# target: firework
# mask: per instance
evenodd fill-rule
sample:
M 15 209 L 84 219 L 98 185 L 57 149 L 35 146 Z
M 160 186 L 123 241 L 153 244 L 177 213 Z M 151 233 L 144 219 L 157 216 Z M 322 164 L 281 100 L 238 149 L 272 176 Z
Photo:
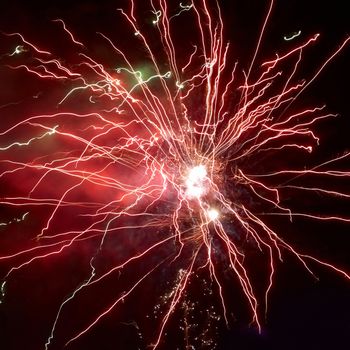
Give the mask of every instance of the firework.
M 312 276 L 314 262 L 334 271 L 341 278 L 350 279 L 349 275 L 344 269 L 303 252 L 274 228 L 270 218 L 281 218 L 291 221 L 299 217 L 317 221 L 350 222 L 350 217 L 302 209 L 287 201 L 296 194 L 312 198 L 314 194 L 349 198 L 350 194 L 333 188 L 328 183 L 349 178 L 349 171 L 334 168 L 350 157 L 348 152 L 325 159 L 305 168 L 293 168 L 295 157 L 307 159 L 320 142 L 315 125 L 322 120 L 337 117 L 323 106 L 297 107 L 302 94 L 349 42 L 348 37 L 325 59 L 308 79 L 301 79 L 298 74 L 304 53 L 318 41 L 319 33 L 305 38 L 299 30 L 283 37 L 289 48 L 272 58 L 260 60 L 260 50 L 274 3 L 271 1 L 252 57 L 244 70 L 232 58 L 219 4 L 205 0 L 195 1 L 175 7 L 165 0 L 149 1 L 147 12 L 137 0 L 114 13 L 128 32 L 128 39 L 98 33 L 100 42 L 117 63 L 113 67 L 97 57 L 63 19 L 55 18 L 52 23 L 73 49 L 63 61 L 53 48 L 44 47 L 27 38 L 25 33 L 3 33 L 4 37 L 15 44 L 14 49 L 1 56 L 2 63 L 11 73 L 21 71 L 52 86 L 55 103 L 43 112 L 25 112 L 1 128 L 0 136 L 2 197 L 1 204 L 12 217 L 1 222 L 6 251 L 0 255 L 0 262 L 10 267 L 4 274 L 1 286 L 1 301 L 6 302 L 7 288 L 20 272 L 30 274 L 48 264 L 76 255 L 86 267 L 65 287 L 48 331 L 45 349 L 55 348 L 56 342 L 71 346 L 87 335 L 105 319 L 116 313 L 121 325 L 133 329 L 141 345 L 160 348 L 180 334 L 182 348 L 215 348 L 214 335 L 219 324 L 233 324 L 235 303 L 230 299 L 230 288 L 234 288 L 242 314 L 250 316 L 249 324 L 261 332 L 275 275 L 275 269 L 285 256 L 293 256 Z M 60 324 L 69 318 L 69 311 L 83 308 L 87 298 L 90 309 L 63 334 Z M 182 46 L 176 34 L 184 21 L 192 21 L 188 41 Z M 146 289 L 150 305 L 139 310 L 131 304 L 136 300 L 144 301 Z M 199 289 L 205 300 L 204 308 L 195 300 Z M 19 233 L 14 231 L 13 222 L 23 226 Z M 43 97 L 41 91 L 31 98 L 40 101 Z M 105 288 L 103 300 L 95 300 Z M 290 161 L 284 166 L 283 158 Z

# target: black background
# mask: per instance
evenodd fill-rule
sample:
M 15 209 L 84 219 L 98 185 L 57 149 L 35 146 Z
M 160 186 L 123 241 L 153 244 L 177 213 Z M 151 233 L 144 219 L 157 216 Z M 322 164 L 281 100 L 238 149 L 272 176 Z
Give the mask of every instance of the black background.
M 231 330 L 220 328 L 217 349 L 348 349 L 350 345 L 350 283 L 338 274 L 317 265 L 312 265 L 320 281 L 313 278 L 290 257 L 286 257 L 284 263 L 278 266 L 267 319 L 261 334 L 246 325 L 234 324 Z M 0 30 L 7 32 L 19 32 L 30 38 L 37 38 L 43 42 L 53 42 L 58 51 L 66 52 L 63 38 L 56 39 L 51 19 L 63 18 L 78 38 L 91 47 L 99 46 L 95 31 L 103 31 L 118 36 L 123 31 L 114 10 L 126 2 L 104 0 L 98 1 L 14 1 L 1 0 L 0 9 Z M 25 349 L 30 350 L 41 349 L 57 308 L 57 299 L 66 293 L 64 279 L 68 277 L 59 271 L 66 271 L 66 267 L 58 266 L 58 270 L 42 264 L 40 274 L 31 269 L 17 274 L 11 285 L 6 302 L 0 306 L 0 348 L 14 350 Z M 337 0 L 331 1 L 300 0 L 288 1 L 276 1 L 263 42 L 259 57 L 274 57 L 275 52 L 285 47 L 283 36 L 299 30 L 307 37 L 315 33 L 321 33 L 319 43 L 306 54 L 303 63 L 303 72 L 308 76 L 350 33 L 348 11 L 346 1 Z M 329 111 L 340 114 L 338 119 L 317 126 L 322 141 L 313 161 L 349 150 L 350 110 L 349 106 L 350 52 L 348 46 L 324 71 L 301 98 L 300 104 L 325 103 Z M 302 249 L 349 271 L 349 225 L 333 223 L 311 223 L 297 219 L 283 234 L 293 243 Z M 239 60 L 243 68 L 248 68 L 243 64 L 251 58 L 268 3 L 258 0 L 236 1 L 219 1 L 223 10 L 226 34 L 230 39 L 235 58 Z M 100 325 L 71 349 L 137 349 L 136 345 L 115 341 L 120 335 L 114 329 L 115 318 Z M 21 81 L 5 68 L 0 66 L 1 82 L 0 105 L 20 100 L 33 92 L 36 87 L 30 86 L 30 79 Z M 76 266 L 88 258 L 82 252 L 75 257 L 64 256 L 71 269 L 71 274 L 79 276 L 81 270 Z M 339 212 L 348 217 L 349 209 L 347 204 L 326 201 L 321 210 Z M 51 288 L 42 280 L 46 275 L 57 277 Z M 0 117 L 7 121 L 11 112 L 8 108 L 5 113 L 0 109 Z M 9 51 L 6 43 L 0 41 L 1 54 Z M 342 191 L 349 191 L 350 186 L 342 185 Z M 3 228 L 0 232 L 2 240 L 6 232 Z M 96 295 L 96 299 L 104 298 L 104 294 Z M 6 214 L 2 213 L 2 220 L 6 221 Z M 108 52 L 104 55 L 108 62 Z M 340 164 L 346 169 L 348 164 Z M 184 36 L 187 29 L 182 28 Z

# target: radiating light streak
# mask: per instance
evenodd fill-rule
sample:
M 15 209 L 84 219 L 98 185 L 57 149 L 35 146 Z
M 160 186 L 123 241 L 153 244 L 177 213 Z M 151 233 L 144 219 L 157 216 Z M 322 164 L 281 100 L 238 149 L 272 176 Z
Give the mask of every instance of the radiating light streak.
M 316 276 L 307 263 L 314 261 L 350 280 L 349 273 L 323 260 L 300 252 L 269 227 L 266 218 L 270 216 L 286 216 L 290 221 L 297 216 L 312 220 L 350 223 L 350 218 L 342 215 L 328 215 L 289 209 L 284 203 L 283 188 L 306 194 L 318 192 L 347 199 L 350 195 L 345 191 L 307 185 L 305 179 L 309 177 L 350 180 L 350 171 L 329 169 L 347 158 L 349 152 L 305 169 L 279 168 L 278 156 L 290 152 L 292 158 L 313 151 L 321 140 L 314 129 L 316 122 L 337 116 L 324 111 L 326 106 L 297 109 L 295 101 L 349 42 L 349 37 L 326 59 L 308 80 L 295 79 L 304 50 L 317 40 L 319 33 L 273 59 L 257 62 L 274 3 L 270 1 L 247 72 L 240 73 L 239 62 L 231 63 L 224 35 L 224 23 L 219 6 L 215 7 L 206 0 L 195 1 L 174 10 L 166 0 L 150 0 L 154 29 L 148 34 L 138 16 L 138 1 L 131 0 L 129 10 L 119 9 L 130 28 L 130 34 L 142 47 L 151 70 L 145 74 L 129 52 L 119 47 L 117 41 L 99 32 L 99 36 L 124 65 L 116 67 L 106 67 L 90 54 L 83 43 L 77 41 L 61 19 L 57 19 L 72 42 L 85 52 L 77 52 L 78 65 L 63 61 L 26 40 L 18 33 L 5 35 L 19 36 L 25 45 L 18 45 L 9 58 L 26 51 L 34 59 L 6 66 L 12 70 L 23 69 L 44 81 L 67 82 L 54 105 L 66 111 L 30 116 L 24 115 L 21 120 L 1 129 L 0 136 L 0 179 L 6 184 L 24 175 L 28 180 L 20 194 L 1 197 L 0 203 L 9 208 L 44 208 L 48 213 L 43 219 L 32 246 L 0 256 L 0 262 L 16 260 L 11 265 L 1 286 L 1 301 L 4 297 L 7 278 L 15 278 L 15 272 L 68 250 L 76 249 L 85 242 L 95 242 L 95 253 L 90 259 L 89 276 L 66 297 L 59 307 L 45 346 L 47 350 L 51 347 L 64 307 L 84 291 L 134 263 L 157 260 L 148 271 L 131 282 L 105 310 L 87 320 L 86 325 L 67 341 L 67 345 L 84 335 L 135 291 L 147 278 L 155 278 L 161 267 L 178 263 L 177 276 L 158 318 L 157 331 L 149 342 L 154 350 L 166 341 L 165 332 L 174 313 L 184 305 L 196 272 L 206 270 L 220 304 L 222 319 L 228 326 L 231 320 L 223 279 L 222 270 L 228 271 L 237 279 L 251 316 L 251 324 L 261 331 L 275 277 L 275 268 L 286 252 L 293 255 L 310 274 Z M 142 232 L 145 241 L 136 244 L 132 253 L 121 253 L 120 260 L 102 273 L 96 270 L 95 261 L 103 252 L 109 241 L 127 233 L 132 237 L 135 232 Z M 198 34 L 197 41 L 182 51 L 173 34 L 177 19 L 184 11 L 193 16 L 193 24 Z M 260 253 L 266 265 L 265 282 L 256 283 L 243 242 L 249 242 Z M 51 135 L 62 149 L 40 153 L 35 147 L 39 141 Z M 77 229 L 69 226 L 56 227 L 55 222 L 66 214 L 86 219 Z M 268 171 L 262 170 L 263 155 L 275 156 L 276 167 L 270 166 Z M 72 106 L 81 105 L 81 97 L 85 100 L 92 113 L 71 112 Z M 153 50 L 154 30 L 158 33 L 161 50 Z M 0 226 L 6 229 L 10 223 L 24 221 L 27 212 L 22 218 L 3 222 Z M 156 259 L 160 247 L 168 252 L 168 257 Z M 239 97 L 233 109 L 231 103 L 233 90 Z M 27 151 L 26 159 L 19 157 L 19 148 Z M 282 66 L 294 61 L 288 74 Z M 291 42 L 299 33 L 284 39 Z M 38 136 L 34 132 L 39 128 L 45 131 Z M 62 182 L 57 187 L 57 176 Z M 8 137 L 16 140 L 9 144 Z

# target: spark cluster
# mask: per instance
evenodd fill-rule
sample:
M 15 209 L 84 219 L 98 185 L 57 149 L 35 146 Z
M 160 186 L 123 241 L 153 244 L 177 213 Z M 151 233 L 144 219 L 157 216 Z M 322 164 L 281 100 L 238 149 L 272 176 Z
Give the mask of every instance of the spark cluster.
M 306 39 L 300 31 L 285 37 L 289 47 L 287 51 L 258 63 L 258 55 L 274 2 L 271 1 L 253 56 L 245 71 L 232 59 L 219 4 L 205 0 L 193 1 L 174 9 L 167 0 L 150 0 L 150 32 L 144 29 L 146 20 L 138 11 L 139 1 L 131 0 L 128 8 L 116 10 L 136 45 L 146 52 L 143 67 L 140 59 L 118 44 L 118 38 L 97 33 L 118 64 L 112 68 L 99 61 L 62 19 L 54 19 L 52 25 L 59 26 L 76 53 L 72 62 L 56 57 L 52 49 L 35 45 L 35 39 L 27 40 L 24 33 L 2 33 L 5 38 L 13 41 L 15 47 L 0 59 L 9 70 L 26 72 L 35 79 L 53 82 L 59 87 L 60 94 L 50 113 L 24 113 L 22 118 L 0 130 L 0 182 L 11 191 L 1 193 L 1 205 L 16 212 L 13 219 L 0 222 L 5 235 L 13 222 L 21 223 L 32 220 L 39 207 L 41 219 L 34 228 L 35 234 L 22 250 L 12 246 L 8 253 L 0 255 L 0 263 L 10 265 L 1 285 L 1 301 L 6 299 L 5 286 L 15 277 L 18 270 L 31 271 L 37 262 L 78 250 L 86 245 L 93 247 L 89 262 L 89 275 L 71 291 L 58 308 L 45 348 L 49 349 L 55 341 L 55 333 L 68 305 L 113 277 L 119 286 L 113 300 L 65 340 L 67 347 L 89 332 L 103 319 L 119 308 L 151 279 L 155 280 L 167 270 L 170 281 L 147 318 L 153 318 L 156 331 L 143 337 L 142 323 L 128 320 L 122 322 L 136 328 L 140 338 L 156 349 L 166 343 L 166 334 L 175 314 L 183 314 L 179 329 L 188 348 L 200 341 L 203 348 L 215 348 L 208 331 L 199 330 L 193 315 L 199 306 L 190 297 L 194 284 L 202 285 L 206 295 L 216 301 L 206 307 L 208 324 L 224 321 L 228 326 L 232 321 L 225 290 L 231 278 L 240 288 L 254 327 L 261 329 L 275 275 L 275 266 L 282 261 L 284 254 L 290 254 L 313 275 L 310 262 L 316 262 L 350 280 L 348 273 L 330 263 L 301 252 L 271 227 L 266 217 L 282 216 L 289 220 L 301 216 L 312 220 L 350 222 L 348 217 L 295 211 L 285 204 L 284 193 L 291 190 L 350 198 L 350 194 L 329 189 L 326 181 L 323 187 L 308 186 L 301 180 L 325 177 L 335 182 L 338 178 L 349 179 L 349 172 L 330 167 L 349 158 L 349 151 L 306 169 L 280 168 L 277 160 L 289 153 L 298 158 L 312 153 L 320 140 L 313 128 L 319 121 L 336 117 L 323 106 L 299 109 L 296 103 L 304 91 L 349 42 L 349 37 L 323 62 L 310 78 L 302 80 L 296 77 L 304 52 L 317 41 L 319 34 Z M 190 45 L 181 48 L 174 34 L 183 16 L 191 19 Z M 251 259 L 261 259 L 265 265 L 264 282 L 256 286 Z M 115 248 L 114 257 L 101 268 L 100 260 Z M 126 272 L 130 267 L 136 270 L 129 277 Z

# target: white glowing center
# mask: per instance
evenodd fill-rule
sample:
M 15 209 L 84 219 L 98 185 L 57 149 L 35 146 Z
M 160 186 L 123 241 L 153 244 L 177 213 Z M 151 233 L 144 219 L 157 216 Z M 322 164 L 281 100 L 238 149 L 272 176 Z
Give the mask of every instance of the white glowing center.
M 219 215 L 219 212 L 215 209 L 210 209 L 211 210 L 208 210 L 207 214 L 209 219 L 211 220 L 209 221 L 213 221 L 217 219 Z
M 190 198 L 199 198 L 204 194 L 205 190 L 205 188 L 204 183 L 207 175 L 207 171 L 203 165 L 198 165 L 200 166 L 196 166 L 190 170 L 188 176 L 186 180 L 186 196 Z

